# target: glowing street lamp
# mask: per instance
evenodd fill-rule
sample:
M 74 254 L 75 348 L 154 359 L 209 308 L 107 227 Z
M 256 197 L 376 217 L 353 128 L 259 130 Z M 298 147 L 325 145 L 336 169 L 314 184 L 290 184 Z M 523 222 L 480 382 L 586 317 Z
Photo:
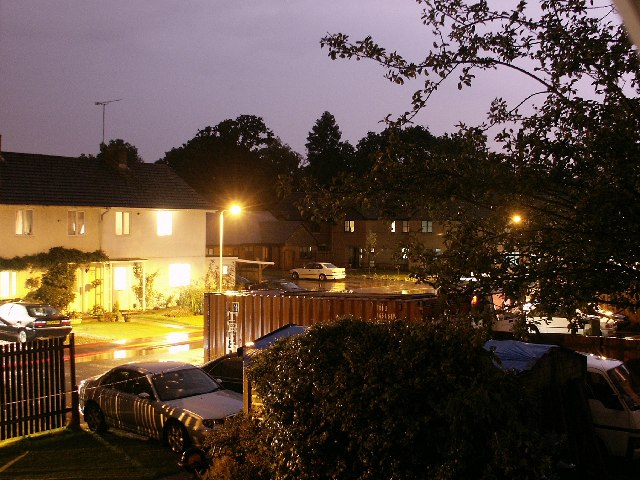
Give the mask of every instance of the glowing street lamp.
M 522 216 L 516 213 L 511 216 L 511 219 L 512 223 L 516 224 L 520 224 L 522 221 Z
M 224 213 L 226 210 L 221 210 L 219 216 L 219 281 L 219 293 L 222 293 L 223 279 L 223 241 L 224 219 Z M 240 213 L 242 209 L 239 205 L 232 205 L 228 210 L 232 214 L 236 215 Z

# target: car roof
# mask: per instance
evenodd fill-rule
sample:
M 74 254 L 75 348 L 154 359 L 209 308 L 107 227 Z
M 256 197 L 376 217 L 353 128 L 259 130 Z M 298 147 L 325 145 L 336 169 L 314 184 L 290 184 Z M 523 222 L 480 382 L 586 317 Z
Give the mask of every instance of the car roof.
M 189 363 L 177 361 L 146 361 L 144 362 L 133 362 L 117 366 L 115 369 L 124 369 L 135 370 L 141 373 L 148 373 L 153 374 L 164 373 L 169 371 L 187 368 L 198 368 Z

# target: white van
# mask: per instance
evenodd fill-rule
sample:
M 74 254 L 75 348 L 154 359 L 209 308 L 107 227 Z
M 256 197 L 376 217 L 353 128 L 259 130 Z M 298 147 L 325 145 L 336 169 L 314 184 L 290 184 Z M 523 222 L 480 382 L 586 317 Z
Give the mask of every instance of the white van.
M 608 454 L 614 456 L 625 456 L 631 459 L 640 458 L 640 378 L 630 371 L 622 361 L 601 357 L 585 353 L 587 357 L 587 396 L 596 433 L 606 449 Z

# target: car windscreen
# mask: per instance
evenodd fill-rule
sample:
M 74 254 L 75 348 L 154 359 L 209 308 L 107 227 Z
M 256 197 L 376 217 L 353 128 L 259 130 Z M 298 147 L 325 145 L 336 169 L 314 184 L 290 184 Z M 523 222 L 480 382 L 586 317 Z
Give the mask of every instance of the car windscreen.
M 38 306 L 30 306 L 26 307 L 29 314 L 32 318 L 54 316 L 59 314 L 58 310 L 50 306 L 46 305 L 42 305 Z
M 185 369 L 174 370 L 153 375 L 152 380 L 156 391 L 161 401 L 169 401 L 203 394 L 210 393 L 220 388 L 218 384 L 202 370 L 194 367 Z
M 640 379 L 623 365 L 619 365 L 619 366 L 607 371 L 608 376 L 621 394 L 623 400 L 631 411 L 640 409 Z

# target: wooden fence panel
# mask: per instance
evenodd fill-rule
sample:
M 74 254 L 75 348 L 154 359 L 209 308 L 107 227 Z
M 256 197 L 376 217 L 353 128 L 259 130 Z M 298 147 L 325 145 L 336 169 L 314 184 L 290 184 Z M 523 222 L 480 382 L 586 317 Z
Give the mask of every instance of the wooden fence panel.
M 41 339 L 23 344 L 17 343 L 8 343 L 0 346 L 0 440 L 4 440 L 59 428 L 65 426 L 67 414 L 70 410 L 67 406 L 67 394 L 64 357 L 64 348 L 72 347 L 73 337 L 71 336 L 71 344 L 67 346 L 64 338 Z M 74 361 L 71 354 L 70 362 Z
M 370 320 L 388 320 L 405 318 L 414 321 L 420 321 L 430 318 L 438 309 L 436 297 L 418 295 L 362 296 L 339 294 L 297 295 L 231 294 L 205 293 L 204 326 L 204 358 L 206 362 L 229 351 L 228 319 L 235 303 L 237 311 L 234 321 L 235 333 L 238 347 L 263 336 L 285 325 L 292 324 L 305 326 L 332 321 L 341 316 L 349 315 Z

